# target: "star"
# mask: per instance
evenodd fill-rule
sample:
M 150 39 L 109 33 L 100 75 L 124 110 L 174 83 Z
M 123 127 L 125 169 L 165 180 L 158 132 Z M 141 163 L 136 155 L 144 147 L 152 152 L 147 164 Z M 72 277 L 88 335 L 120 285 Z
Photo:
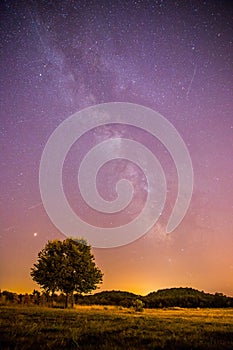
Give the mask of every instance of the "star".
M 61 239 L 62 234 L 50 219 L 41 198 L 39 167 L 44 148 L 54 130 L 64 121 L 76 112 L 96 104 L 121 101 L 145 106 L 160 113 L 175 127 L 182 137 L 192 160 L 195 180 L 190 207 L 178 228 L 168 236 L 165 232 L 167 220 L 174 207 L 179 185 L 179 180 L 176 167 L 170 154 L 160 141 L 145 131 L 128 126 L 108 125 L 91 130 L 74 142 L 65 160 L 62 171 L 62 184 L 67 201 L 75 213 L 92 225 L 116 227 L 120 223 L 127 223 L 134 219 L 142 208 L 149 191 L 145 177 L 138 167 L 130 162 L 112 160 L 110 165 L 99 169 L 96 186 L 104 198 L 115 198 L 115 185 L 120 178 L 127 179 L 133 183 L 135 193 L 129 206 L 123 211 L 113 215 L 93 212 L 81 198 L 78 186 L 78 171 L 81 161 L 93 147 L 104 140 L 115 138 L 128 138 L 141 143 L 156 156 L 164 172 L 167 184 L 165 205 L 154 227 L 140 239 L 126 246 L 113 250 L 95 249 L 95 253 L 104 270 L 112 272 L 106 278 L 106 289 L 118 288 L 123 290 L 128 288 L 128 276 L 132 277 L 133 284 L 151 285 L 156 275 L 156 288 L 165 288 L 165 281 L 175 286 L 179 281 L 208 290 L 214 287 L 233 296 L 233 287 L 228 287 L 232 263 L 232 200 L 233 196 L 232 181 L 233 168 L 232 159 L 232 26 L 232 7 L 227 1 L 174 2 L 170 1 L 97 2 L 89 1 L 14 1 L 6 0 L 1 3 L 1 35 L 3 47 L 1 61 L 1 128 L 0 176 L 1 188 L 1 220 L 4 234 L 1 238 L 0 264 L 4 267 L 3 275 L 7 289 L 25 273 L 25 282 L 28 291 L 33 286 L 28 281 L 28 272 L 39 249 L 39 236 L 44 245 L 50 239 Z M 22 270 L 17 267 L 20 259 Z M 36 238 L 32 246 L 30 238 Z M 145 124 L 142 115 L 142 129 Z M 86 232 L 79 232 L 81 237 Z

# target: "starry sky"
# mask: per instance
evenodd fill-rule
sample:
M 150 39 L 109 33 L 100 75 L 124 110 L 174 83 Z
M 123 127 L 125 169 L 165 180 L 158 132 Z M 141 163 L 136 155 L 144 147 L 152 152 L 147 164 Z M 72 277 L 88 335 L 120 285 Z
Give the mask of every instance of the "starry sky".
M 29 292 L 36 288 L 29 274 L 38 252 L 48 240 L 67 238 L 52 223 L 43 207 L 39 186 L 39 166 L 42 153 L 49 136 L 60 123 L 74 113 L 86 107 L 108 102 L 128 102 L 146 106 L 160 113 L 172 123 L 185 141 L 192 160 L 194 173 L 194 188 L 189 210 L 181 223 L 172 234 L 166 234 L 165 227 L 176 197 L 177 189 L 177 176 L 175 167 L 171 158 L 159 141 L 140 129 L 128 126 L 110 125 L 99 127 L 83 135 L 72 148 L 64 165 L 63 184 L 68 200 L 77 214 L 96 225 L 102 227 L 127 222 L 136 216 L 146 198 L 146 181 L 141 169 L 125 160 L 117 160 L 103 167 L 97 179 L 100 193 L 111 198 L 115 196 L 106 185 L 106 176 L 114 181 L 116 177 L 129 179 L 134 184 L 135 194 L 128 213 L 94 215 L 83 202 L 77 187 L 76 175 L 78 164 L 87 151 L 100 142 L 113 137 L 128 137 L 139 141 L 152 150 L 158 158 L 166 174 L 168 190 L 164 211 L 154 227 L 146 234 L 134 242 L 120 247 L 106 249 L 94 248 L 93 252 L 104 275 L 102 290 L 110 289 L 124 290 L 144 294 L 161 288 L 187 286 L 210 292 L 222 292 L 233 297 L 233 139 L 232 20 L 233 10 L 230 1 L 171 1 L 167 0 L 149 1 L 138 0 L 134 1 L 26 1 L 2 0 L 0 6 L 1 60 L 0 65 L 1 87 L 0 159 L 1 169 L 0 176 L 1 192 L 0 213 L 0 288 L 18 292 Z

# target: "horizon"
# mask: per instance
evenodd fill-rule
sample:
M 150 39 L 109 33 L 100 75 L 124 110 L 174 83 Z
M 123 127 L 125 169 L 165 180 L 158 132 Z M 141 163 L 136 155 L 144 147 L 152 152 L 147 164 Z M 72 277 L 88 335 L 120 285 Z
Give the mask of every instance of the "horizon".
M 213 295 L 217 293 L 219 293 L 227 297 L 233 298 L 233 295 L 229 295 L 221 292 L 222 291 L 211 291 L 201 290 L 194 287 L 189 286 L 191 287 L 184 286 L 186 287 L 181 286 L 177 287 L 178 286 L 172 286 L 174 287 L 161 288 L 142 293 L 138 293 L 135 291 L 129 290 L 109 289 L 104 289 L 98 288 L 88 293 L 83 293 L 84 296 L 93 295 L 97 293 L 106 292 L 122 292 L 131 293 L 140 296 L 146 296 L 151 293 L 157 292 L 162 290 L 179 289 L 191 289 L 200 292 L 204 292 L 205 294 L 209 294 Z M 0 292 L 6 291 L 11 293 L 22 294 L 32 294 L 34 290 L 38 290 L 41 293 L 45 292 L 41 288 L 36 285 L 37 288 L 35 288 L 29 291 L 22 291 L 24 290 L 18 291 L 8 290 L 4 288 L 0 288 Z M 62 294 L 63 293 L 59 291 L 54 293 L 58 295 Z

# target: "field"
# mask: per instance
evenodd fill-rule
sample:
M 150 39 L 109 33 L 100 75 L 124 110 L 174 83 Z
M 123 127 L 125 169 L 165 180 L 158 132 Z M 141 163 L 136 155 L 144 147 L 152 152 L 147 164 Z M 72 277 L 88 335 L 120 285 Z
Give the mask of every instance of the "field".
M 1 306 L 0 341 L 0 349 L 22 350 L 29 349 L 57 349 L 90 349 L 104 350 L 109 349 L 113 350 L 120 349 L 169 349 L 213 349 L 218 350 L 233 349 L 233 309 L 162 309 L 154 310 L 148 309 L 140 313 L 130 309 L 123 309 L 115 307 L 91 306 L 93 307 L 80 306 L 72 310 L 66 310 L 35 307 L 21 307 Z

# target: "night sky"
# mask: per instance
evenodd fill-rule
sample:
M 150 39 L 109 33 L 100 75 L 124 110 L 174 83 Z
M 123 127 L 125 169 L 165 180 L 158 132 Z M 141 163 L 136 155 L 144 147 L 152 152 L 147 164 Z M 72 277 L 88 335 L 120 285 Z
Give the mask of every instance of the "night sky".
M 41 198 L 39 184 L 39 168 L 41 157 L 47 141 L 54 130 L 71 115 L 87 107 L 108 102 L 128 102 L 148 107 L 158 112 L 174 125 L 184 140 L 191 156 L 194 174 L 194 189 L 189 209 L 181 224 L 170 234 L 166 234 L 166 225 L 176 197 L 177 189 L 177 173 L 172 159 L 162 144 L 143 130 L 129 126 L 111 125 L 95 128 L 81 137 L 72 147 L 64 164 L 63 184 L 68 199 L 75 212 L 98 227 L 116 226 L 134 218 L 141 209 L 147 194 L 146 180 L 141 170 L 135 165 L 125 160 L 112 161 L 101 169 L 97 181 L 100 193 L 112 199 L 111 184 L 106 183 L 106 177 L 114 182 L 119 178 L 127 178 L 134 184 L 135 194 L 129 210 L 118 215 L 104 214 L 96 215 L 84 204 L 77 186 L 77 172 L 81 159 L 90 148 L 106 139 L 128 137 L 142 143 L 157 155 L 166 175 L 167 185 L 167 196 L 164 211 L 155 225 L 149 232 L 130 244 L 115 248 L 93 248 L 98 265 L 104 273 L 104 282 L 100 289 L 124 290 L 144 294 L 161 288 L 187 286 L 210 292 L 221 292 L 233 296 L 233 107 L 232 51 L 233 33 L 232 23 L 233 9 L 230 1 L 74 1 L 1 1 L 1 51 L 0 74 L 1 78 L 0 173 L 1 194 L 0 245 L 0 288 L 18 292 L 29 292 L 36 288 L 30 277 L 30 269 L 38 254 L 48 240 L 67 238 L 51 221 L 44 208 Z M 80 236 L 85 237 L 85 232 L 77 232 Z

